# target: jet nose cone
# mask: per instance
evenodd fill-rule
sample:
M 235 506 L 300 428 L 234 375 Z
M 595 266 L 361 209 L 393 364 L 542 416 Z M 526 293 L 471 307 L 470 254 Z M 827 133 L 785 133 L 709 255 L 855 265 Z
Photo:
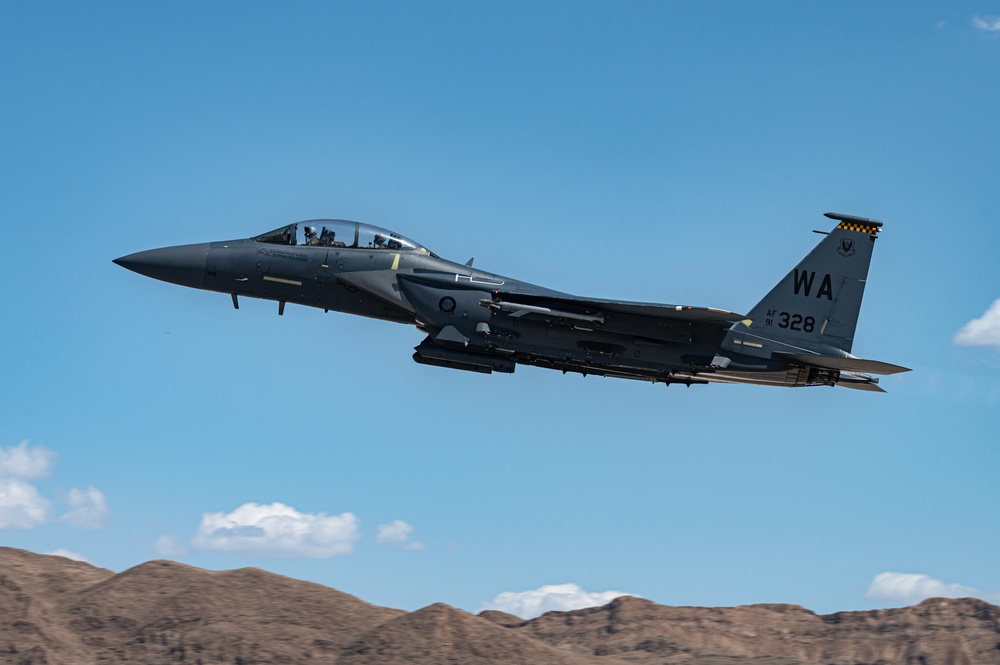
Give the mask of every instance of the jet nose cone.
M 115 264 L 149 277 L 181 285 L 201 288 L 203 280 L 206 260 L 209 249 L 209 243 L 168 247 L 138 252 L 112 260 Z

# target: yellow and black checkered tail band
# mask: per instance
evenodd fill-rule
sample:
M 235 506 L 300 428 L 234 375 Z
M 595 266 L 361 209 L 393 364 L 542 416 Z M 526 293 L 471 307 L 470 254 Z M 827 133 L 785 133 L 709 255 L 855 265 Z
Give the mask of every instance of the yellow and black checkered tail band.
M 873 235 L 879 233 L 881 229 L 879 227 L 853 222 L 842 221 L 837 227 L 839 229 L 843 229 Z

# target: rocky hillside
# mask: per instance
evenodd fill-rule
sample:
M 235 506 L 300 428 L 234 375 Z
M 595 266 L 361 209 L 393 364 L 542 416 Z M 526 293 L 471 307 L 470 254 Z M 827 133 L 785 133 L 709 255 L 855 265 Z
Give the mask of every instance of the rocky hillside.
M 933 599 L 909 608 L 819 615 L 793 605 L 759 605 L 729 608 L 668 607 L 626 596 L 601 607 L 569 612 L 552 612 L 530 621 L 492 610 L 478 616 L 438 603 L 411 613 L 375 606 L 340 591 L 250 568 L 216 573 L 168 561 L 152 561 L 118 574 L 59 557 L 0 547 L 0 664 L 41 665 L 116 663 L 173 663 L 250 665 L 257 663 L 321 663 L 345 665 L 460 664 L 624 665 L 635 664 L 736 665 L 844 664 L 961 665 L 1000 664 L 1000 608 L 975 599 Z
M 729 608 L 667 607 L 634 597 L 621 597 L 602 607 L 559 613 L 553 611 L 529 622 L 511 623 L 509 615 L 489 616 L 516 633 L 526 634 L 549 645 L 640 663 L 768 663 L 877 664 L 950 665 L 1000 663 L 1000 608 L 976 599 L 929 599 L 915 606 L 899 609 L 847 612 L 820 616 L 797 605 L 764 604 Z

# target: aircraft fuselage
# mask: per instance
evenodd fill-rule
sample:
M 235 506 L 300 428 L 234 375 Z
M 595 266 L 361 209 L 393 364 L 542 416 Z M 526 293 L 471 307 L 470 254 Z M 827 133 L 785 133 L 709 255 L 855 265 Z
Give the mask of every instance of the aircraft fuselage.
M 420 363 L 487 373 L 512 373 L 518 363 L 567 371 L 667 383 L 729 382 L 787 386 L 826 385 L 874 386 L 877 380 L 860 371 L 868 368 L 848 361 L 844 343 L 823 339 L 815 315 L 787 314 L 808 321 L 809 334 L 792 344 L 778 333 L 773 340 L 754 333 L 751 319 L 723 310 L 580 298 L 460 264 L 445 260 L 403 237 L 376 227 L 339 220 L 320 220 L 305 223 L 306 241 L 299 240 L 297 224 L 253 238 L 170 247 L 137 253 L 115 260 L 119 265 L 160 280 L 230 295 L 237 308 L 239 296 L 278 301 L 280 314 L 289 303 L 414 325 L 428 335 L 415 349 L 413 359 Z M 796 354 L 840 357 L 841 365 L 833 368 L 787 357 Z M 831 312 L 836 310 L 833 278 L 826 272 L 817 284 L 829 294 Z M 791 299 L 806 290 L 796 268 Z M 782 333 L 780 316 L 771 332 Z M 311 224 L 324 224 L 322 238 Z

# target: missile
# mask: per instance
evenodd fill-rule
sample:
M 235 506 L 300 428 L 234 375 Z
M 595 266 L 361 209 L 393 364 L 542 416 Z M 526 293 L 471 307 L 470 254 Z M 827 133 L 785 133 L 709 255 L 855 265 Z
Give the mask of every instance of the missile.
M 538 306 L 486 299 L 480 299 L 479 305 L 497 311 L 512 312 L 514 316 L 522 316 L 531 313 L 553 316 L 566 319 L 584 321 L 592 323 L 604 323 L 604 316 L 600 314 L 592 315 L 569 312 Z

